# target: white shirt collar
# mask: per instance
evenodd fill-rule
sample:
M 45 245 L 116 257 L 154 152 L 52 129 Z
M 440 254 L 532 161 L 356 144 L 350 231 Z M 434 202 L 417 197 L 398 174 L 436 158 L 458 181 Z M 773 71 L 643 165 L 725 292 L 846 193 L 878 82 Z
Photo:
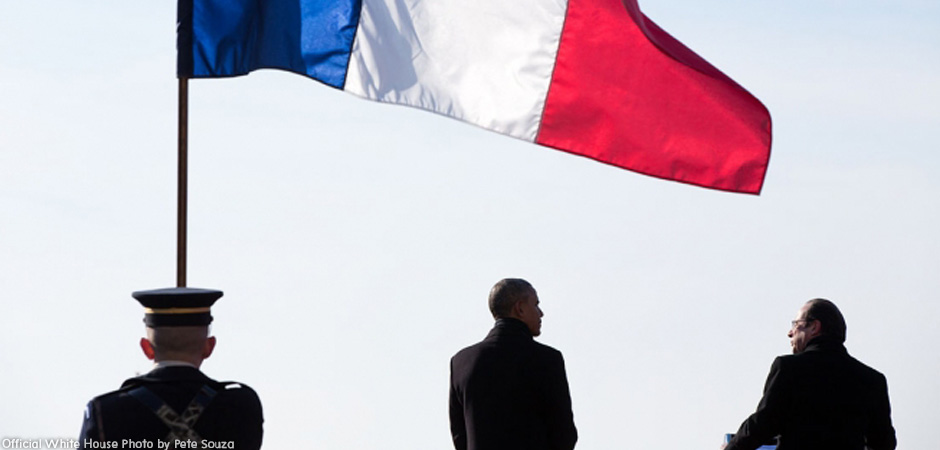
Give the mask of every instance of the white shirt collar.
M 188 367 L 197 368 L 196 366 L 188 362 L 183 361 L 169 360 L 160 361 L 155 363 L 152 369 L 157 369 L 169 367 L 177 367 L 181 366 Z

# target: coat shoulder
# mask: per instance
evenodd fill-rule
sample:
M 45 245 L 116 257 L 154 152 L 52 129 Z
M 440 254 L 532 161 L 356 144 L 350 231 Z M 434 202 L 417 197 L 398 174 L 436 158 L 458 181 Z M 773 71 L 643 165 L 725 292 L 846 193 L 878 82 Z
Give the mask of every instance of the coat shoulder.
M 536 351 L 543 355 L 547 357 L 558 358 L 563 358 L 562 352 L 548 345 L 539 342 L 533 341 L 534 347 Z
M 235 403 L 256 405 L 260 410 L 260 399 L 255 390 L 248 385 L 240 382 L 230 381 L 214 382 L 212 387 L 217 391 L 217 398 L 223 400 Z
M 97 396 L 90 401 L 89 405 L 96 405 L 104 411 L 121 410 L 131 404 L 140 408 L 139 401 L 128 395 L 132 391 L 140 387 L 146 387 L 158 393 L 161 398 L 165 395 L 169 396 L 167 401 L 174 403 L 173 398 L 182 395 L 184 401 L 190 400 L 191 392 L 198 391 L 200 385 L 206 385 L 216 392 L 212 401 L 223 403 L 229 406 L 249 407 L 260 410 L 261 405 L 259 397 L 255 390 L 245 383 L 230 381 L 217 381 L 204 376 L 200 379 L 195 378 L 183 380 L 164 380 L 146 376 L 127 379 L 120 388 Z
M 137 387 L 139 385 L 133 385 L 125 384 L 120 388 L 98 395 L 90 400 L 89 404 L 109 404 L 118 401 L 124 397 L 123 394 L 125 394 Z

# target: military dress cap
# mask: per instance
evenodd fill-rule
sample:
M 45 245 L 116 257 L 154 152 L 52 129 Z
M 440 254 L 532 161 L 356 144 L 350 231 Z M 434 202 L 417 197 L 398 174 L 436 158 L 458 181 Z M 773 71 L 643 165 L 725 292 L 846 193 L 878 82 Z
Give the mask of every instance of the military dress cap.
M 181 287 L 176 287 L 132 292 L 132 296 L 145 308 L 144 322 L 149 327 L 184 326 L 198 326 L 210 324 L 213 319 L 210 313 L 210 308 L 224 293 L 218 290 Z

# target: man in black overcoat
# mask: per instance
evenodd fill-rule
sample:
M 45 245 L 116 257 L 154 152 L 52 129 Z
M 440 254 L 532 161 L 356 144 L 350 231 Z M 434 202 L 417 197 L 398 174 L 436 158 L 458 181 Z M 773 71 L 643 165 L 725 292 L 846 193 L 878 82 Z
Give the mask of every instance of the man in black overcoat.
M 503 279 L 492 288 L 489 299 L 490 310 L 496 320 L 495 325 L 483 341 L 460 351 L 451 360 L 451 376 L 449 406 L 452 438 L 457 450 L 572 450 L 577 439 L 563 357 L 559 351 L 534 341 L 533 337 L 540 334 L 542 312 L 536 291 L 527 281 L 519 279 Z
M 813 299 L 801 308 L 788 333 L 794 354 L 776 358 L 772 365 L 757 411 L 747 419 L 727 445 L 725 450 L 752 450 L 779 435 L 778 450 L 893 450 L 896 446 L 895 430 L 892 425 L 886 378 L 882 374 L 851 357 L 844 346 L 846 327 L 842 314 L 832 302 L 824 299 Z
M 261 403 L 256 393 L 248 386 L 232 382 L 218 382 L 203 374 L 199 368 L 204 359 L 210 356 L 216 344 L 216 337 L 209 336 L 210 306 L 223 295 L 221 291 L 189 288 L 172 288 L 137 292 L 132 295 L 144 306 L 147 336 L 139 341 L 145 356 L 156 362 L 153 370 L 142 376 L 126 380 L 118 390 L 96 397 L 88 403 L 79 440 L 80 448 L 150 448 L 154 449 L 181 448 L 233 448 L 239 450 L 255 450 L 261 448 L 263 419 Z

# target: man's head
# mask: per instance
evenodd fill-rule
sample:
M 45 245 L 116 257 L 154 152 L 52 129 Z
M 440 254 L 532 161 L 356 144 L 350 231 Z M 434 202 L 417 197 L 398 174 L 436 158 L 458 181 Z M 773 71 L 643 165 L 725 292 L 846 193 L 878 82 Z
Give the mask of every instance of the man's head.
M 543 314 L 539 306 L 539 300 L 535 289 L 524 279 L 502 279 L 491 289 L 489 299 L 489 307 L 494 319 L 511 318 L 517 319 L 525 323 L 533 336 L 540 336 L 541 320 Z
M 835 304 L 828 300 L 818 298 L 809 301 L 801 307 L 788 333 L 794 355 L 804 351 L 809 341 L 819 336 L 825 336 L 841 343 L 845 342 L 846 332 L 846 326 L 843 316 Z
M 146 357 L 156 362 L 167 361 L 183 361 L 199 367 L 204 359 L 209 357 L 214 349 L 217 339 L 209 334 L 208 326 L 174 326 L 172 327 L 146 327 L 147 337 L 140 340 L 140 345 Z
M 216 339 L 209 336 L 209 325 L 213 320 L 210 310 L 211 306 L 223 295 L 222 291 L 184 287 L 177 287 L 134 292 L 132 296 L 145 308 L 144 322 L 147 328 L 147 337 L 140 340 L 141 349 L 148 358 L 157 361 L 181 361 L 190 363 L 198 367 L 204 359 L 210 356 L 216 343 Z

